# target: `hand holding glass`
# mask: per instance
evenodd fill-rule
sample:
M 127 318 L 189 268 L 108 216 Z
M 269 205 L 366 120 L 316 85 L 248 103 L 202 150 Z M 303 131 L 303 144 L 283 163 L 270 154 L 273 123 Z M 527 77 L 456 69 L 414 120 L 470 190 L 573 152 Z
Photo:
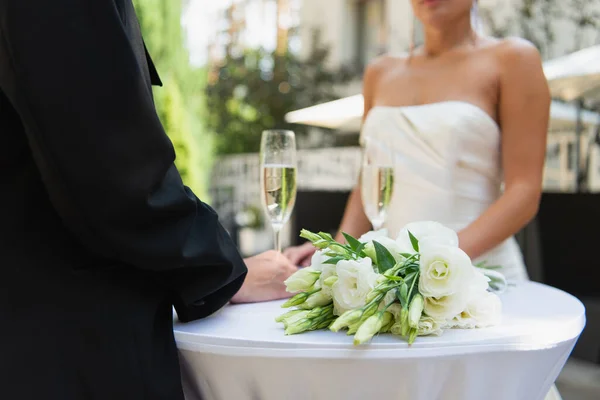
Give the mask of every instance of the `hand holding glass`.
M 260 168 L 261 200 L 267 216 L 272 226 L 274 233 L 275 249 L 281 252 L 280 232 L 291 216 L 296 201 L 296 175 L 297 165 L 295 136 L 293 131 L 267 130 L 262 133 L 260 156 Z

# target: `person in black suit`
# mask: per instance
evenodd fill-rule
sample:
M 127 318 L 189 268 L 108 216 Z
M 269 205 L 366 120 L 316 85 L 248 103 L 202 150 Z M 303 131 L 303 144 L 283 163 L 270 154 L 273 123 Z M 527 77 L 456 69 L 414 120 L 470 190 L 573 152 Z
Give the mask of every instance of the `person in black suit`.
M 215 212 L 185 187 L 174 164 L 175 154 L 154 110 L 151 85 L 161 83 L 144 45 L 131 0 L 0 0 L 0 398 L 4 400 L 41 400 L 126 399 L 175 400 L 183 398 L 177 354 L 172 331 L 173 305 L 183 322 L 208 316 L 230 301 L 249 302 L 285 297 L 283 282 L 296 268 L 272 251 L 244 261 L 220 223 Z

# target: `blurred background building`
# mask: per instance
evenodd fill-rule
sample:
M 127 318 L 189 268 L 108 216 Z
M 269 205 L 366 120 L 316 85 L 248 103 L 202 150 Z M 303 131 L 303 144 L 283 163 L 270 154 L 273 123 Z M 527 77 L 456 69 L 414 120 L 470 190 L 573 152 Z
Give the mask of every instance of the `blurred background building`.
M 177 163 L 186 183 L 204 200 L 214 207 L 246 256 L 272 247 L 270 228 L 264 222 L 259 196 L 258 149 L 262 130 L 273 128 L 293 129 L 297 135 L 299 151 L 299 190 L 295 214 L 284 235 L 284 244 L 298 243 L 298 229 L 336 230 L 349 192 L 357 181 L 360 158 L 359 137 L 360 95 L 362 74 L 367 64 L 380 54 L 401 54 L 409 48 L 413 15 L 407 0 L 134 0 L 149 50 L 155 60 L 166 87 L 155 90 L 158 113 L 177 150 Z M 556 95 L 553 104 L 544 179 L 544 195 L 538 219 L 518 236 L 533 278 L 578 295 L 588 308 L 588 325 L 560 382 L 565 400 L 600 399 L 600 371 L 589 366 L 600 363 L 600 286 L 592 277 L 596 263 L 593 252 L 597 235 L 594 227 L 600 225 L 600 97 L 572 98 Z M 480 0 L 477 28 L 496 37 L 520 36 L 536 44 L 548 66 L 562 57 L 576 51 L 600 45 L 600 0 Z M 343 98 L 341 106 L 349 123 L 324 124 L 318 121 L 292 124 L 289 113 Z M 588 64 L 600 66 L 600 47 L 590 54 Z M 417 44 L 424 39 L 418 23 L 414 25 Z

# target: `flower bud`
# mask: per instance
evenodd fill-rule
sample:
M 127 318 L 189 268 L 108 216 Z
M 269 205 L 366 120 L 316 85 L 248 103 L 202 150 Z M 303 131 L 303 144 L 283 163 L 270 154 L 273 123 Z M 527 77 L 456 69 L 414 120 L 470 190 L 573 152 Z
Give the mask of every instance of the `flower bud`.
M 316 242 L 324 240 L 318 235 L 305 229 L 302 229 L 300 234 L 300 238 L 301 237 L 308 240 L 313 243 Z
M 364 322 L 362 323 L 354 337 L 354 345 L 357 345 L 365 343 L 371 340 L 374 335 L 378 333 L 381 329 L 383 325 L 383 317 L 381 313 L 379 313 L 370 317 Z
M 346 312 L 336 319 L 336 321 L 331 325 L 330 330 L 336 332 L 359 321 L 363 314 L 363 310 L 351 310 Z
M 362 323 L 363 322 L 359 321 L 349 326 L 348 329 L 347 335 L 355 335 Z
M 418 330 L 413 328 L 411 328 L 409 334 L 408 342 L 409 346 L 413 344 L 418 334 Z
M 320 291 L 312 294 L 307 298 L 305 302 L 300 305 L 301 308 L 306 309 L 312 309 L 316 307 L 321 307 L 330 304 L 332 300 L 331 296 L 330 296 Z
M 368 257 L 375 263 L 377 262 L 376 251 L 373 242 L 369 242 L 364 246 L 363 251 L 367 256 Z
M 321 273 L 320 271 L 316 271 L 313 267 L 310 267 L 300 269 L 292 275 L 284 282 L 286 286 L 286 291 L 292 293 L 310 290 L 318 279 Z
M 333 321 L 333 319 L 329 318 L 331 319 L 326 319 L 316 326 L 316 329 L 325 329 L 329 327 Z
M 287 308 L 300 305 L 301 304 L 305 302 L 309 295 L 308 293 L 303 292 L 294 296 L 286 301 L 281 307 L 283 308 Z
M 282 322 L 284 326 L 284 328 L 288 329 L 288 326 L 292 325 L 301 320 L 306 319 L 307 315 L 308 315 L 308 311 L 303 311 L 303 310 L 298 313 L 296 313 L 282 320 Z
M 320 306 L 316 307 L 309 311 L 307 318 L 311 318 L 310 319 L 323 317 L 328 315 L 333 316 L 333 307 L 332 305 L 324 307 Z
M 329 250 L 336 254 L 337 255 L 343 256 L 347 256 L 351 254 L 349 252 L 346 248 L 339 244 L 336 243 L 329 246 Z
M 285 331 L 285 335 L 291 335 L 301 333 L 306 331 L 310 329 L 312 322 L 310 319 L 302 319 L 300 320 L 288 325 Z
M 363 320 L 375 314 L 379 309 L 379 304 L 382 299 L 384 295 L 380 293 L 366 309 L 364 309 L 363 318 Z
M 377 298 L 381 293 L 377 288 L 375 288 L 368 293 L 365 299 L 365 301 L 367 304 L 371 302 Z
M 391 326 L 390 331 L 393 335 L 402 336 L 402 326 L 401 322 L 396 322 Z
M 410 304 L 409 308 L 408 319 L 408 325 L 414 329 L 418 328 L 424 306 L 424 299 L 420 294 L 416 294 Z
M 284 321 L 286 319 L 292 317 L 292 316 L 297 314 L 303 312 L 303 310 L 293 310 L 281 315 L 274 320 L 279 323 L 280 323 Z
M 383 318 L 382 327 L 380 331 L 381 333 L 385 333 L 389 332 L 392 326 L 395 322 L 392 313 L 386 311 L 385 313 L 384 311 Z
M 401 332 L 401 336 L 407 336 L 409 332 L 409 328 L 410 328 L 408 319 L 409 311 L 404 308 L 403 308 L 400 314 Z
M 333 275 L 323 281 L 323 284 L 328 287 L 333 287 L 333 285 L 337 282 L 339 278 L 337 276 Z

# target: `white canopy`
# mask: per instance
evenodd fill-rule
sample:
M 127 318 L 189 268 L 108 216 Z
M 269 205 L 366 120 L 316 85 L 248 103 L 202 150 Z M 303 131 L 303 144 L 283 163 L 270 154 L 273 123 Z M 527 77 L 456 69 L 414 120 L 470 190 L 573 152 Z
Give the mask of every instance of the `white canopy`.
M 572 101 L 578 99 L 586 99 L 600 101 L 600 44 L 548 61 L 544 63 L 544 72 L 548 80 L 551 91 L 553 97 L 566 101 Z
M 568 102 L 578 99 L 596 100 L 600 102 L 600 45 L 578 51 L 574 53 L 545 62 L 544 69 L 553 97 Z M 288 122 L 348 131 L 359 131 L 363 112 L 363 95 L 356 95 L 288 113 L 285 118 Z M 552 103 L 550 129 L 554 130 L 575 125 L 577 120 L 577 107 L 556 101 Z M 597 113 L 587 112 L 582 112 L 582 121 L 584 126 L 595 125 L 599 121 Z
M 287 122 L 340 130 L 345 131 L 356 132 L 360 130 L 364 105 L 364 101 L 362 95 L 353 96 L 288 113 L 285 118 Z M 571 128 L 576 124 L 577 118 L 577 109 L 574 105 L 553 101 L 551 108 L 550 130 L 558 130 L 567 128 Z M 600 115 L 596 113 L 588 111 L 582 111 L 582 121 L 584 126 L 592 126 L 598 124 L 600 120 Z

